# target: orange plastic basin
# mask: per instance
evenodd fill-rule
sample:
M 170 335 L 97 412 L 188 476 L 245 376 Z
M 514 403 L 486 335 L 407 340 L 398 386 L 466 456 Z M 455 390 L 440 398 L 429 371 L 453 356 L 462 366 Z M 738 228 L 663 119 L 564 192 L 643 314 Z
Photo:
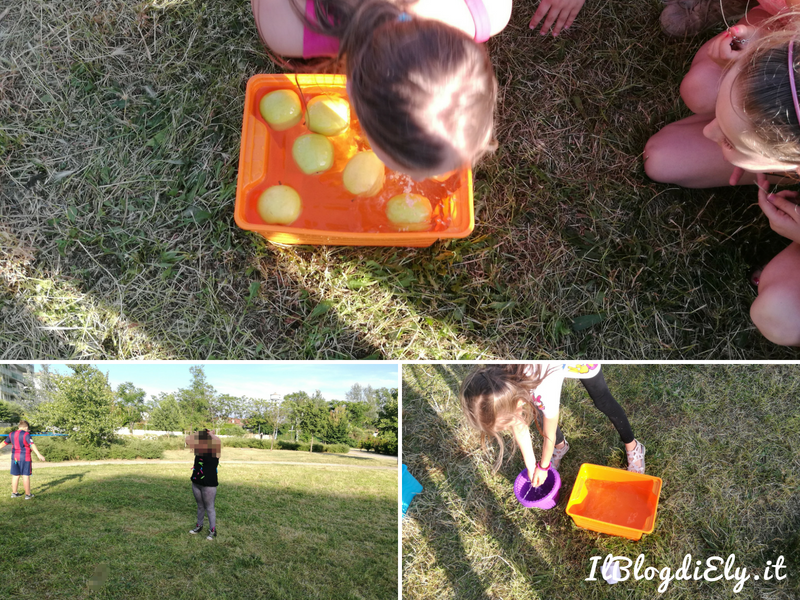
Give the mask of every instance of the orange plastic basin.
M 660 478 L 630 472 L 618 469 L 586 463 L 582 465 L 567 505 L 566 513 L 571 516 L 577 526 L 594 531 L 639 540 L 643 533 L 652 533 L 655 523 L 657 509 L 662 483 Z
M 306 102 L 316 95 L 328 93 L 347 97 L 344 75 L 293 74 L 255 75 L 249 79 L 246 90 L 235 208 L 235 221 L 239 227 L 259 233 L 271 241 L 285 244 L 392 246 L 429 246 L 439 239 L 467 237 L 474 227 L 472 176 L 471 169 L 456 170 L 441 181 L 430 179 L 417 183 L 406 176 L 387 169 L 384 189 L 372 198 L 355 197 L 342 186 L 342 171 L 350 156 L 369 147 L 352 110 L 350 127 L 347 132 L 330 138 L 334 146 L 335 158 L 333 168 L 319 176 L 305 175 L 298 169 L 291 155 L 291 147 L 297 137 L 308 132 L 305 121 L 281 133 L 270 128 L 259 112 L 259 102 L 265 94 L 278 89 L 293 89 Z M 421 194 L 430 200 L 433 206 L 432 225 L 427 231 L 400 231 L 385 216 L 385 205 L 391 197 L 404 192 Z M 303 206 L 299 218 L 290 225 L 268 224 L 261 219 L 256 209 L 258 198 L 265 189 L 278 184 L 289 185 L 299 193 Z

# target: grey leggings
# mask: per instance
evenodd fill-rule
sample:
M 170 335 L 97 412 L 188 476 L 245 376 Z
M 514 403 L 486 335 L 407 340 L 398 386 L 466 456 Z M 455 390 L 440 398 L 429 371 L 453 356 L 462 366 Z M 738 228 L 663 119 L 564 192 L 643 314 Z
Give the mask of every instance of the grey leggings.
M 210 529 L 215 529 L 216 515 L 214 505 L 217 487 L 207 486 L 199 486 L 193 483 L 192 488 L 195 499 L 197 503 L 197 525 L 202 526 L 204 522 L 204 518 L 207 513 L 208 516 Z

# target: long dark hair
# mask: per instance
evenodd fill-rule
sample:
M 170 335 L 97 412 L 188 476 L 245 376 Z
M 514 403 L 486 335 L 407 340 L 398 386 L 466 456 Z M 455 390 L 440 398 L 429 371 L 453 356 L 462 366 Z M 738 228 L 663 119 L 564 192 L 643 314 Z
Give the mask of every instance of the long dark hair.
M 316 23 L 310 22 L 293 1 L 293 6 L 310 30 L 340 39 L 340 56 L 345 58 L 351 103 L 365 133 L 369 139 L 401 166 L 410 170 L 444 172 L 474 162 L 493 147 L 494 110 L 497 94 L 497 84 L 489 57 L 484 46 L 476 43 L 460 30 L 437 21 L 416 17 L 406 20 L 398 19 L 410 2 L 393 3 L 387 0 L 314 0 Z

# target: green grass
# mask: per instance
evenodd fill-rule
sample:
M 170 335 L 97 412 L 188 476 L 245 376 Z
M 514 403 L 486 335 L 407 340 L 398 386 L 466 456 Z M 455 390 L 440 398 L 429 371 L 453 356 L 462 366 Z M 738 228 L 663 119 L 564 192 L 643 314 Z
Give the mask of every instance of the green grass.
M 514 497 L 513 480 L 524 466 L 518 452 L 494 475 L 490 474 L 494 456 L 482 453 L 478 435 L 462 421 L 457 393 L 469 365 L 405 365 L 403 376 L 403 461 L 425 489 L 412 502 L 402 528 L 404 599 L 467 599 L 512 598 L 523 600 L 657 598 L 659 581 L 627 581 L 610 587 L 602 580 L 586 582 L 591 570 L 590 558 L 611 553 L 635 559 L 642 552 L 647 566 L 678 568 L 688 553 L 696 560 L 735 554 L 736 565 L 754 574 L 782 554 L 786 562 L 784 582 L 747 581 L 738 597 L 789 600 L 800 597 L 800 417 L 796 408 L 800 391 L 796 366 L 734 365 L 606 365 L 603 370 L 612 392 L 626 410 L 637 438 L 647 445 L 647 473 L 663 479 L 655 531 L 637 542 L 576 528 L 564 509 L 582 462 L 625 468 L 625 456 L 617 433 L 601 412 L 595 409 L 580 382 L 567 380 L 562 397 L 562 428 L 572 447 L 559 468 L 563 483 L 557 508 L 547 511 L 523 508 Z M 673 581 L 663 597 L 698 600 L 732 598 L 734 582 Z M 540 438 L 534 434 L 534 448 L 540 448 Z
M 87 3 L 74 0 L 20 0 L 0 22 L 0 356 L 7 359 L 52 358 L 119 359 L 135 357 L 208 359 L 459 358 L 578 356 L 629 358 L 795 358 L 797 352 L 768 344 L 749 322 L 748 309 L 754 297 L 746 275 L 787 244 L 769 229 L 751 190 L 686 191 L 649 182 L 639 160 L 646 139 L 666 123 L 686 114 L 677 94 L 679 83 L 702 39 L 667 40 L 657 24 L 661 3 L 626 0 L 586 5 L 567 36 L 543 39 L 526 27 L 534 6 L 516 2 L 510 26 L 489 43 L 500 86 L 497 135 L 501 148 L 475 169 L 476 231 L 469 237 L 419 249 L 384 248 L 278 247 L 234 225 L 233 212 L 244 89 L 249 76 L 277 70 L 260 45 L 248 2 L 210 3 L 193 0 Z
M 0 594 L 17 598 L 306 598 L 379 599 L 397 597 L 397 472 L 334 468 L 245 465 L 221 465 L 216 505 L 218 536 L 213 543 L 187 532 L 195 524 L 196 507 L 185 465 L 152 465 L 76 466 L 33 471 L 34 500 L 10 499 L 9 477 L 0 478 L 0 525 L 5 543 L 0 558 Z

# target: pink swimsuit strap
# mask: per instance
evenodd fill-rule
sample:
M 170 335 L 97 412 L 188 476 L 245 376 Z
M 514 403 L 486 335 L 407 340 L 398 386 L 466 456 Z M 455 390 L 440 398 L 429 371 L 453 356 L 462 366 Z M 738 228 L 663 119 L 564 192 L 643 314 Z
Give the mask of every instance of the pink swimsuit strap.
M 303 58 L 310 58 L 324 56 L 334 56 L 338 55 L 339 49 L 339 42 L 338 38 L 322 35 L 309 29 L 304 26 L 303 35 Z M 314 0 L 306 0 L 305 11 L 306 18 L 312 22 L 316 22 L 316 15 L 314 7 Z
M 305 27 L 303 35 L 303 58 L 309 58 L 323 56 L 336 56 L 339 51 L 339 42 L 337 38 L 319 34 Z M 483 0 L 464 0 L 473 20 L 475 27 L 475 35 L 474 40 L 479 43 L 483 43 L 491 37 L 491 25 L 488 12 Z M 316 22 L 316 16 L 314 8 L 314 0 L 306 0 L 305 9 L 306 18 L 312 22 Z
M 491 25 L 488 12 L 482 0 L 464 0 L 464 1 L 472 16 L 475 26 L 475 35 L 474 40 L 479 43 L 487 41 L 491 36 Z

